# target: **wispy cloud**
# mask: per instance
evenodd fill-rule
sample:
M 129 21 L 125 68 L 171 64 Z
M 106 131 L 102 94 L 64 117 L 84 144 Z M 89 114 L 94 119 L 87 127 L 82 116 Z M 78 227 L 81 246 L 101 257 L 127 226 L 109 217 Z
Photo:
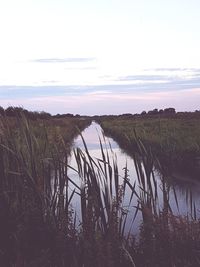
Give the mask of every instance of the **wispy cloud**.
M 0 86 L 0 104 L 5 106 L 9 104 L 18 105 L 22 105 L 28 108 L 50 111 L 54 113 L 60 112 L 66 113 L 66 107 L 68 112 L 72 113 L 99 114 L 107 114 L 134 113 L 155 108 L 163 108 L 169 106 L 173 106 L 177 109 L 182 110 L 192 110 L 199 109 L 200 95 L 200 69 L 179 69 L 177 68 L 171 69 L 164 68 L 159 71 L 148 70 L 131 75 L 126 75 L 117 77 L 109 76 L 102 76 L 101 84 L 98 83 L 81 85 L 75 84 L 65 84 L 51 78 L 43 81 L 43 85 L 37 86 Z M 66 64 L 63 69 L 74 67 L 74 68 L 91 67 L 86 64 Z M 68 60 L 66 62 L 81 62 L 76 58 L 76 60 Z M 87 62 L 86 57 L 82 62 Z M 47 62 L 51 62 L 50 58 Z M 56 63 L 54 58 L 53 63 Z
M 46 81 L 42 81 L 42 83 L 47 84 L 59 84 L 60 81 L 56 80 L 44 80 Z
M 75 63 L 86 62 L 90 62 L 95 61 L 95 58 L 91 57 L 69 57 L 67 58 L 42 58 L 31 60 L 31 62 L 40 63 Z
M 149 69 L 152 70 L 162 72 L 199 72 L 200 70 L 200 68 L 156 68 L 154 69 Z
M 127 86 L 132 86 L 132 88 L 136 89 L 134 90 L 139 89 L 147 91 L 152 90 L 156 91 L 159 90 L 163 91 L 164 90 L 175 90 L 188 89 L 198 87 L 200 86 L 200 69 L 187 69 L 187 71 L 183 71 L 179 73 L 175 72 L 175 68 L 174 71 L 165 73 L 157 74 L 152 74 L 147 71 L 146 73 L 137 75 L 139 74 L 124 76 L 119 76 L 115 81 L 121 82 L 125 84 L 129 83 L 128 84 Z M 161 70 L 165 70 L 167 69 L 163 69 Z
M 171 106 L 175 107 L 177 110 L 182 111 L 199 109 L 200 92 L 200 88 L 186 90 L 144 93 L 144 92 L 139 93 L 121 94 L 117 92 L 112 94 L 105 94 L 105 92 L 94 94 L 94 95 L 86 93 L 82 95 L 77 94 L 70 97 L 66 95 L 55 96 L 51 95 L 43 97 L 36 96 L 31 98 L 22 97 L 17 99 L 0 99 L 0 105 L 7 107 L 8 105 L 21 106 L 30 110 L 44 110 L 54 113 L 52 114 L 61 113 L 88 114 L 92 115 L 97 114 L 111 114 L 134 113 L 138 113 L 156 108 L 163 108 Z
M 136 80 L 141 81 L 156 81 L 171 80 L 171 77 L 164 75 L 155 75 L 145 74 L 147 75 L 143 74 L 145 75 L 132 75 L 119 77 L 117 80 L 120 81 L 138 81 Z
M 42 97 L 49 96 L 53 96 L 64 95 L 66 91 L 65 87 L 59 86 L 0 86 L 0 99 L 8 99 L 6 98 L 15 99 L 26 98 L 39 97 L 44 98 Z
M 111 96 L 118 95 L 130 97 L 130 95 L 135 95 L 153 93 L 176 92 L 180 92 L 183 90 L 189 90 L 197 88 L 200 88 L 200 77 L 195 77 L 191 78 L 179 79 L 170 80 L 166 82 L 161 81 L 156 83 L 147 82 L 131 83 L 114 84 L 92 85 L 86 85 L 82 86 L 78 85 L 57 85 L 52 81 L 47 81 L 48 85 L 44 84 L 43 86 L 0 86 L 0 99 L 19 99 L 22 97 L 27 98 L 38 97 L 43 98 L 49 96 L 67 96 L 71 97 L 73 96 L 94 95 L 92 96 L 98 95 Z
M 64 69 L 69 70 L 95 70 L 98 68 L 94 66 L 89 67 L 85 66 L 87 67 L 67 67 Z
M 87 93 L 87 95 L 94 95 L 92 96 L 98 95 L 96 96 L 100 95 L 104 95 L 108 96 L 108 94 L 112 94 L 112 92 L 110 91 L 104 90 L 100 90 L 102 91 L 92 91 Z

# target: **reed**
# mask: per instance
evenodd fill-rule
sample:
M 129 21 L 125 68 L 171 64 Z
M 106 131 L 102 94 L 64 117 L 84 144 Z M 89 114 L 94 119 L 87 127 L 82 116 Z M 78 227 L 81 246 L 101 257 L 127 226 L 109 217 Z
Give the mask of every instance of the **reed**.
M 83 239 L 87 244 L 85 253 L 91 265 L 95 264 L 99 266 L 182 266 L 194 266 L 199 263 L 199 258 L 197 250 L 189 250 L 189 244 L 193 247 L 198 248 L 199 232 L 198 227 L 199 223 L 196 217 L 195 205 L 190 194 L 189 216 L 185 217 L 174 215 L 170 205 L 170 190 L 174 193 L 173 197 L 175 198 L 178 210 L 179 205 L 174 186 L 169 184 L 167 177 L 163 176 L 159 185 L 154 173 L 155 161 L 159 161 L 153 155 L 150 147 L 145 146 L 136 135 L 137 153 L 134 153 L 134 163 L 138 177 L 129 178 L 126 166 L 123 178 L 119 179 L 119 172 L 114 155 L 109 155 L 108 149 L 109 145 L 103 144 L 108 148 L 103 148 L 101 139 L 100 144 L 102 153 L 102 157 L 98 159 L 91 158 L 85 143 L 85 153 L 79 149 L 75 151 L 77 162 L 79 176 L 81 177 L 82 185 L 81 202 Z M 132 214 L 132 222 L 139 212 L 142 218 L 139 235 L 136 237 L 130 226 L 126 225 L 129 208 L 135 204 L 135 210 Z M 158 187 L 161 187 L 162 200 L 159 202 L 158 193 Z M 113 250 L 102 252 L 102 248 L 108 248 L 111 242 Z M 125 201 L 128 190 L 129 204 L 124 206 Z M 191 228 L 195 229 L 196 235 L 191 234 Z M 106 254 L 106 260 L 101 256 Z M 177 235 L 181 236 L 180 241 Z
M 68 183 L 67 174 L 67 160 L 69 153 L 69 144 L 72 140 L 65 141 L 61 135 L 57 135 L 59 142 L 51 142 L 53 135 L 48 133 L 48 127 L 44 123 L 37 127 L 23 116 L 14 122 L 7 118 L 1 119 L 0 136 L 0 169 L 1 177 L 0 181 L 1 225 L 0 229 L 1 243 L 0 247 L 1 253 L 1 266 L 32 266 L 45 266 L 48 262 L 55 266 L 65 266 L 65 248 L 71 244 L 65 236 L 70 231 L 72 232 L 73 225 L 71 221 L 71 210 L 68 208 L 70 199 L 67 193 L 66 187 Z M 78 134 L 75 123 L 71 132 Z M 81 121 L 82 128 L 88 124 Z M 44 262 L 39 265 L 40 261 Z
M 55 136 L 47 130 L 53 125 L 41 124 L 39 129 L 24 117 L 14 122 L 15 127 L 7 118 L 1 119 L 0 134 L 0 250 L 0 265 L 4 267 L 24 267 L 28 266 L 47 267 L 85 267 L 102 266 L 109 267 L 150 266 L 199 266 L 200 225 L 197 216 L 197 209 L 193 201 L 192 195 L 188 192 L 188 201 L 192 216 L 185 217 L 175 216 L 170 207 L 169 191 L 173 190 L 178 205 L 175 189 L 167 182 L 167 177 L 163 176 L 161 183 L 162 200 L 160 204 L 158 197 L 159 184 L 154 175 L 154 166 L 157 159 L 153 156 L 151 148 L 147 146 L 136 136 L 137 153 L 134 153 L 133 162 L 135 166 L 137 175 L 133 178 L 129 173 L 126 165 L 121 177 L 116 157 L 109 143 L 104 136 L 99 139 L 101 158 L 92 158 L 83 137 L 84 150 L 78 148 L 73 151 L 77 167 L 71 167 L 68 162 L 69 154 L 69 145 L 57 129 Z M 132 231 L 132 225 L 129 225 L 130 217 L 133 225 L 139 213 L 142 219 L 140 229 L 137 234 Z M 79 222 L 77 212 L 72 206 L 75 195 L 80 204 L 81 218 Z M 75 182 L 69 175 L 69 168 L 75 172 L 79 178 L 79 182 Z

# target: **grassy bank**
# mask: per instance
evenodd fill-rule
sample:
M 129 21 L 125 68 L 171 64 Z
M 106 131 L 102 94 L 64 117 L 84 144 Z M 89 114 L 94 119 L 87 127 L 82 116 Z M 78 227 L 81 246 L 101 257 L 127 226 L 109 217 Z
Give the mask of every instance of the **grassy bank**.
M 157 191 L 157 183 L 154 177 L 153 168 L 154 159 L 140 142 L 138 142 L 139 154 L 135 154 L 134 160 L 137 171 L 137 177 L 129 177 L 125 166 L 123 177 L 119 177 L 119 170 L 114 156 L 101 148 L 101 158 L 95 159 L 91 157 L 85 143 L 85 152 L 78 148 L 74 151 L 77 164 L 75 171 L 81 180 L 77 184 L 68 176 L 67 165 L 68 153 L 66 149 L 64 138 L 67 122 L 50 121 L 46 124 L 39 122 L 40 126 L 24 119 L 12 122 L 4 120 L 1 126 L 0 137 L 0 231 L 0 266 L 5 267 L 91 267 L 95 266 L 100 267 L 122 267 L 137 266 L 142 267 L 199 266 L 200 229 L 199 222 L 196 218 L 196 208 L 190 196 L 191 212 L 187 218 L 173 215 L 169 205 L 169 186 L 165 179 L 162 180 L 162 196 L 164 205 L 160 206 L 158 202 Z M 136 214 L 141 212 L 142 218 L 139 237 L 135 239 L 134 233 L 125 231 L 127 226 L 128 209 L 138 202 L 131 215 L 133 224 Z M 81 223 L 77 225 L 77 213 L 71 206 L 71 202 L 75 195 L 79 197 L 81 213 Z M 124 206 L 124 200 L 129 190 L 128 206 Z M 136 179 L 139 186 L 136 192 Z
M 163 168 L 165 171 L 176 168 L 182 169 L 188 173 L 199 174 L 200 141 L 200 118 L 194 118 L 180 117 L 173 116 L 172 118 L 158 117 L 152 117 L 147 118 L 143 117 L 137 118 L 114 118 L 110 119 L 108 118 L 100 120 L 101 125 L 105 132 L 105 133 L 110 135 L 127 151 L 131 154 L 137 149 L 136 144 L 136 136 L 143 142 L 145 146 L 152 150 L 153 155 L 159 159 Z
M 65 237 L 67 233 L 70 222 L 71 215 L 67 207 L 68 196 L 64 189 L 68 183 L 66 168 L 67 161 L 73 138 L 79 134 L 78 127 L 81 131 L 90 124 L 90 121 L 79 118 L 65 119 L 57 119 L 29 121 L 23 116 L 16 118 L 9 118 L 5 117 L 1 118 L 0 131 L 0 266 L 4 267 L 11 266 L 67 266 L 62 264 L 63 260 L 60 256 L 67 245 Z
M 2 135 L 8 135 L 12 141 L 14 138 L 16 142 L 20 142 L 20 136 L 23 130 L 25 132 L 24 125 L 26 124 L 26 131 L 28 131 L 37 139 L 38 145 L 45 145 L 42 143 L 48 142 L 48 146 L 58 146 L 63 147 L 63 144 L 67 149 L 69 153 L 73 140 L 79 133 L 81 131 L 89 125 L 90 125 L 91 121 L 90 119 L 80 118 L 57 118 L 30 120 L 28 119 L 22 114 L 18 116 L 14 117 L 0 117 L 0 127 Z M 22 147 L 24 145 L 22 139 Z

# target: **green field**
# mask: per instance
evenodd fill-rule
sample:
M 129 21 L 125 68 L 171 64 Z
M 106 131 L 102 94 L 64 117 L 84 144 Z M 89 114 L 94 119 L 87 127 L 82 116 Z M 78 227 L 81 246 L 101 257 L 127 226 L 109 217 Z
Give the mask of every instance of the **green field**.
M 183 118 L 175 117 L 171 118 L 161 117 L 155 117 L 146 118 L 142 117 L 136 118 L 123 118 L 118 117 L 110 119 L 108 118 L 100 120 L 101 125 L 105 132 L 114 138 L 121 146 L 123 148 L 131 154 L 137 149 L 136 140 L 140 139 L 147 148 L 151 149 L 152 153 L 161 163 L 165 169 L 181 168 L 185 168 L 189 171 L 193 171 L 198 168 L 198 159 L 200 155 L 200 118 Z

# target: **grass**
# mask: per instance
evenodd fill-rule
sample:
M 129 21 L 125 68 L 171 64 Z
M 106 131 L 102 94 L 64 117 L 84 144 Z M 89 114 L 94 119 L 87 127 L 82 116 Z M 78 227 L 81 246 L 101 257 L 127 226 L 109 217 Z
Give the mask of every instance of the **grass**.
M 191 174 L 192 171 L 198 175 L 199 171 L 198 166 L 198 161 L 200 154 L 200 118 L 184 118 L 174 116 L 173 118 L 157 117 L 153 118 L 126 118 L 104 119 L 101 121 L 101 125 L 105 132 L 110 135 L 127 151 L 132 154 L 135 149 L 137 149 L 136 144 L 136 136 L 141 140 L 146 147 L 150 147 L 154 155 L 159 159 L 166 171 L 175 168 L 183 169 Z
M 74 170 L 80 179 L 80 183 L 75 183 L 68 174 L 68 152 L 62 137 L 57 136 L 63 141 L 54 142 L 53 134 L 47 131 L 48 127 L 54 127 L 55 123 L 46 126 L 42 124 L 40 131 L 32 123 L 23 118 L 18 121 L 16 128 L 11 127 L 11 123 L 5 120 L 1 126 L 0 137 L 0 237 L 0 266 L 5 267 L 24 266 L 51 267 L 91 267 L 95 266 L 99 267 L 160 266 L 199 266 L 200 232 L 199 222 L 196 218 L 194 208 L 192 218 L 185 218 L 173 215 L 169 205 L 169 192 L 167 180 L 163 176 L 162 183 L 163 205 L 159 205 L 159 201 L 157 197 L 157 182 L 154 176 L 153 166 L 155 160 L 151 153 L 141 141 L 137 142 L 138 152 L 134 154 L 134 162 L 137 173 L 137 177 L 129 177 L 126 165 L 123 177 L 119 177 L 118 165 L 114 154 L 107 142 L 107 149 L 103 149 L 104 138 L 100 139 L 101 157 L 97 159 L 91 157 L 84 139 L 84 151 L 78 148 L 74 150 L 77 166 Z M 136 199 L 135 213 L 131 214 L 133 223 L 137 213 L 142 213 L 141 232 L 136 240 L 134 233 L 126 231 L 128 211 L 134 204 Z M 75 195 L 79 197 L 81 212 L 81 220 L 78 226 L 76 211 L 70 206 Z M 124 206 L 127 191 L 129 193 L 128 206 Z M 191 197 L 191 207 L 195 206 Z M 136 191 L 136 180 L 138 185 Z
M 70 222 L 70 209 L 68 212 L 68 200 L 67 191 L 64 189 L 68 182 L 66 165 L 69 152 L 69 145 L 72 141 L 72 138 L 79 133 L 76 127 L 78 126 L 82 129 L 87 126 L 90 122 L 81 120 L 59 121 L 52 121 L 47 124 L 40 121 L 36 122 L 28 121 L 24 118 L 10 121 L 10 119 L 3 118 L 1 122 L 0 141 L 0 165 L 1 181 L 0 188 L 1 208 L 0 217 L 1 225 L 0 229 L 1 243 L 0 247 L 1 253 L 1 266 L 28 266 L 34 260 L 43 258 L 47 261 L 59 261 L 61 251 L 57 248 L 62 242 L 67 243 L 63 235 L 67 233 Z M 61 130 L 67 132 L 65 139 L 60 133 Z M 54 178 L 52 182 L 52 175 Z

